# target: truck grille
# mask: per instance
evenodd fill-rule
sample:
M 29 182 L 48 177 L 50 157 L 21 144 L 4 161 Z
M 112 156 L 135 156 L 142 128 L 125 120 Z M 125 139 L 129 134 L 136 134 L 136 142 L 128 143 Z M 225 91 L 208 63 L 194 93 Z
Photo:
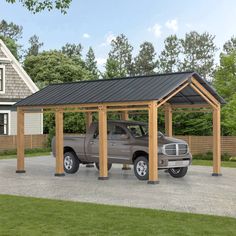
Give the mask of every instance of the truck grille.
M 163 152 L 165 155 L 174 156 L 184 155 L 188 153 L 188 145 L 186 144 L 182 144 L 182 143 L 180 144 L 167 144 L 163 146 Z

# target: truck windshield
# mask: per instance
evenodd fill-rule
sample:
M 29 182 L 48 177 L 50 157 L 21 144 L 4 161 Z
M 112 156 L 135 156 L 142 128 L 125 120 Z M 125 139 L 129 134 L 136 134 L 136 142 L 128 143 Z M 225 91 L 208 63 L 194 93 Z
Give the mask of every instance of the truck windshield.
M 128 128 L 130 132 L 135 138 L 148 136 L 148 126 L 146 125 L 127 125 L 127 129 Z M 160 132 L 158 132 L 158 137 L 160 137 L 165 136 Z

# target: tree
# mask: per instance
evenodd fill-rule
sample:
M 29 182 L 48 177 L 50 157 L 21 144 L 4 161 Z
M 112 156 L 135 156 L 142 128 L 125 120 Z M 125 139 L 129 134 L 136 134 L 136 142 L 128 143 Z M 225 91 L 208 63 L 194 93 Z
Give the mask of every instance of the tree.
M 39 50 L 43 45 L 43 43 L 39 41 L 39 37 L 36 35 L 34 35 L 30 37 L 29 42 L 30 46 L 28 50 L 27 51 L 27 56 L 37 56 L 39 54 Z
M 81 59 L 82 55 L 82 49 L 83 49 L 81 44 L 72 44 L 68 43 L 62 47 L 61 52 L 69 57 L 75 59 L 75 58 L 79 59 L 77 58 Z
M 95 57 L 94 51 L 93 51 L 92 47 L 89 47 L 89 49 L 86 55 L 85 64 L 85 65 L 87 69 L 91 74 L 92 75 L 92 79 L 99 79 L 99 72 L 97 67 L 97 63 Z
M 117 76 L 122 77 L 126 76 L 133 75 L 134 72 L 132 60 L 132 54 L 133 48 L 129 43 L 127 37 L 123 34 L 122 34 L 118 36 L 111 42 L 111 49 L 108 55 L 107 63 L 106 68 L 109 69 L 114 69 L 117 71 L 114 73 L 113 71 L 112 73 L 108 71 L 105 72 L 105 76 L 114 74 L 117 74 Z M 114 68 L 114 64 L 116 67 L 118 68 Z
M 153 44 L 149 42 L 144 42 L 144 43 L 140 45 L 140 49 L 139 54 L 135 57 L 134 62 L 135 60 L 135 74 L 138 75 L 150 75 L 155 73 L 154 71 L 156 67 L 157 64 L 155 59 L 156 55 L 156 53 Z
M 222 131 L 223 135 L 236 135 L 236 123 L 235 125 L 236 117 L 236 98 L 235 94 L 236 90 L 236 51 L 230 50 L 229 49 L 228 54 L 222 53 L 221 52 L 220 59 L 220 64 L 216 70 L 213 82 L 213 84 L 217 91 L 227 102 L 227 104 L 223 106 L 222 111 Z
M 27 72 L 33 80 L 38 86 L 40 89 L 47 85 L 53 83 L 68 82 L 72 82 L 82 80 L 91 79 L 91 76 L 88 71 L 75 61 L 70 58 L 62 53 L 54 50 L 55 51 L 51 51 L 40 53 L 36 56 L 30 56 L 25 59 L 24 63 L 24 67 Z
M 10 38 L 14 40 L 15 41 L 19 40 L 18 39 L 22 37 L 22 33 L 23 27 L 15 24 L 12 22 L 8 23 L 7 21 L 3 20 L 0 23 L 0 35 L 6 38 Z
M 40 12 L 46 9 L 49 11 L 53 9 L 57 9 L 61 11 L 64 14 L 66 14 L 69 7 L 72 1 L 73 0 L 18 0 L 19 1 L 22 5 L 24 7 L 31 12 L 36 13 Z M 6 0 L 6 2 L 14 4 L 17 0 L 12 0 Z
M 9 49 L 16 59 L 19 59 L 18 52 L 18 46 L 14 40 L 10 38 L 6 37 L 0 35 L 0 39 L 4 42 L 8 49 Z
M 236 92 L 236 51 L 235 51 L 230 54 L 221 54 L 220 57 L 220 65 L 217 69 L 214 77 L 213 84 L 219 93 L 223 96 L 226 101 L 230 101 Z
M 110 58 L 108 58 L 105 66 L 105 71 L 103 75 L 103 78 L 107 79 L 112 78 L 116 78 L 122 76 L 120 75 L 119 66 L 119 62 L 117 60 Z
M 233 52 L 234 51 L 236 51 L 236 37 L 234 36 L 232 37 L 231 38 L 231 39 L 226 42 L 223 46 L 223 49 L 224 53 L 229 54 Z
M 214 70 L 214 63 L 215 53 L 217 50 L 217 48 L 214 43 L 215 36 L 213 36 L 206 32 L 202 34 L 197 33 L 196 31 L 192 31 L 192 32 L 186 34 L 184 39 L 181 39 L 182 52 L 183 60 L 180 68 L 185 71 L 190 70 L 192 70 L 198 72 L 201 76 L 205 78 L 209 78 L 213 76 L 212 75 Z
M 165 39 L 164 44 L 164 48 L 161 52 L 158 59 L 158 70 L 163 73 L 175 72 L 178 71 L 179 67 L 180 59 L 180 48 L 181 50 L 180 41 L 176 35 L 171 35 Z

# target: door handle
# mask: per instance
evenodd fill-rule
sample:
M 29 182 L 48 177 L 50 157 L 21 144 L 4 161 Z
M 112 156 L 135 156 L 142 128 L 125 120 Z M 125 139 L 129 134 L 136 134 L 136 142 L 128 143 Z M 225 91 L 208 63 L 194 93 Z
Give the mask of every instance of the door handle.
M 115 143 L 111 143 L 112 146 L 116 146 L 116 144 Z
M 94 144 L 94 141 L 90 141 L 90 144 Z

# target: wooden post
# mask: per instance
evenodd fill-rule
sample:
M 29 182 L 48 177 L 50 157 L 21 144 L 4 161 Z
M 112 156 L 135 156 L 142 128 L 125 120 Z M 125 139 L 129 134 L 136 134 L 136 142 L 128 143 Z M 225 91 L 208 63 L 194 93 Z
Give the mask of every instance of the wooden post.
M 170 137 L 174 136 L 173 135 L 172 126 L 172 108 L 170 104 L 166 104 L 165 107 L 165 134 Z
M 101 180 L 107 180 L 108 178 L 108 172 L 107 168 L 108 164 L 107 157 L 107 111 L 106 106 L 99 106 L 99 175 L 98 179 Z
M 25 147 L 24 136 L 24 111 L 19 108 L 17 108 L 17 168 L 16 173 L 25 173 L 24 162 L 24 151 Z
M 157 122 L 158 120 L 157 103 L 154 101 L 149 104 L 149 179 L 148 184 L 155 184 L 159 183 L 158 178 L 158 126 Z
M 128 111 L 123 111 L 121 114 L 121 119 L 124 120 L 128 120 L 129 119 L 129 115 Z
M 55 176 L 64 176 L 64 153 L 63 136 L 63 111 L 59 109 L 57 109 L 55 113 L 55 121 L 56 129 L 55 127 L 56 133 L 56 144 L 56 167 Z
M 86 134 L 88 132 L 89 128 L 92 123 L 93 119 L 93 115 L 92 112 L 86 112 L 85 115 L 86 130 Z M 94 166 L 94 164 L 92 163 L 86 164 L 86 167 L 89 168 L 93 168 Z
M 129 119 L 129 115 L 128 111 L 123 111 L 121 114 L 121 119 L 124 120 L 128 120 Z M 130 166 L 127 164 L 123 164 L 122 170 L 131 170 Z
M 92 122 L 92 112 L 87 112 L 85 114 L 86 126 L 86 130 L 87 132 Z
M 221 142 L 220 121 L 220 106 L 219 104 L 216 110 L 214 107 L 213 112 L 213 174 L 211 175 L 216 176 L 221 176 Z

